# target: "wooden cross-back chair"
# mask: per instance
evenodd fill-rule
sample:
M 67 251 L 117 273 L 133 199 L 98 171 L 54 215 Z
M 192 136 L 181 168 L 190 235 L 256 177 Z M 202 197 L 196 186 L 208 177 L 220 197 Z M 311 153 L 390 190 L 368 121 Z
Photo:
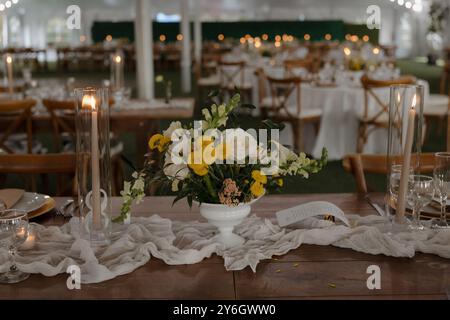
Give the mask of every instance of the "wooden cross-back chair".
M 62 174 L 70 177 L 70 179 L 65 182 L 64 187 L 57 183 L 57 195 L 75 195 L 76 193 L 75 183 L 76 157 L 75 153 L 65 153 L 63 154 L 6 154 L 8 155 L 0 154 L 0 174 L 15 174 L 27 176 L 40 174 L 41 175 L 56 174 L 60 175 Z M 36 191 L 36 185 L 32 184 L 30 188 L 31 191 Z
M 387 155 L 383 154 L 349 154 L 344 157 L 343 162 L 343 166 L 346 171 L 352 173 L 355 177 L 358 193 L 365 194 L 371 191 L 370 187 L 367 185 L 365 175 L 366 173 L 381 174 L 387 175 L 388 171 L 388 162 Z M 434 153 L 425 153 L 420 155 L 420 174 L 427 174 L 432 172 L 434 167 Z M 395 163 L 401 163 L 401 157 L 399 157 Z
M 58 100 L 44 99 L 43 103 L 50 115 L 53 129 L 53 139 L 55 150 L 55 152 L 62 152 L 66 151 L 73 152 L 75 147 L 76 138 L 75 123 L 75 102 L 71 100 Z M 114 175 L 112 187 L 113 193 L 116 194 L 121 190 L 123 174 L 121 164 L 121 157 L 122 147 L 121 142 L 117 142 L 116 145 L 111 144 L 111 161 L 112 171 Z M 63 141 L 62 139 L 66 135 L 72 143 L 70 150 L 64 150 Z M 109 102 L 110 107 L 114 102 L 111 98 Z
M 301 87 L 302 79 L 298 77 L 283 78 L 283 79 L 266 76 L 269 85 L 271 105 L 267 109 L 267 115 L 277 121 L 283 121 L 291 123 L 293 134 L 294 146 L 297 151 L 303 151 L 303 128 L 306 123 L 313 123 L 316 127 L 316 131 L 317 133 L 322 113 L 321 110 L 317 109 L 302 110 L 301 103 Z
M 54 144 L 55 152 L 63 152 L 62 134 L 64 133 L 68 134 L 73 141 L 75 141 L 75 129 L 74 124 L 75 106 L 75 102 L 70 100 L 64 101 L 59 100 L 43 99 L 42 103 L 46 108 L 50 115 L 52 124 L 53 132 L 53 140 Z
M 32 138 L 33 132 L 32 126 L 31 111 L 32 107 L 36 104 L 36 101 L 31 99 L 26 99 L 24 100 L 0 100 L 0 119 L 2 123 L 4 123 L 2 130 L 0 130 L 0 150 L 3 150 L 7 153 L 14 153 L 14 151 L 6 145 L 7 140 L 12 137 L 13 134 L 20 133 L 17 131 L 22 129 L 25 124 L 26 129 L 27 153 L 32 153 L 33 137 Z
M 218 66 L 218 70 L 220 82 L 220 88 L 225 91 L 231 93 L 236 89 L 250 101 L 251 97 L 251 91 L 252 87 L 251 83 L 247 83 L 245 73 L 246 61 L 228 61 L 220 60 Z
M 283 63 L 286 71 L 286 75 L 289 76 L 294 76 L 293 71 L 295 69 L 299 69 L 301 68 L 307 70 L 308 72 L 312 72 L 313 70 L 313 60 L 311 59 L 293 59 L 291 60 L 285 60 Z
M 391 85 L 405 85 L 414 84 L 417 80 L 411 76 L 404 76 L 391 80 L 377 80 L 371 79 L 365 74 L 361 79 L 361 83 L 364 90 L 364 100 L 363 113 L 359 120 L 359 125 L 357 143 L 357 152 L 361 154 L 368 139 L 369 135 L 379 128 L 387 128 L 389 124 L 389 101 L 384 101 L 375 90 L 385 88 L 387 91 Z M 369 102 L 371 99 L 374 103 L 373 107 L 376 110 L 370 110 Z

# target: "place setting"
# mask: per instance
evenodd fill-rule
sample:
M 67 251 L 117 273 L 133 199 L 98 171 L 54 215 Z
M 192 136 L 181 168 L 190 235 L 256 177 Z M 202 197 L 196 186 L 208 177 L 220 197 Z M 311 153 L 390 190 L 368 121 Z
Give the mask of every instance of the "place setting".
M 79 0 L 69 6 L 62 2 L 18 0 L 0 3 L 0 16 L 4 19 L 1 46 L 3 83 L 0 87 L 0 300 L 123 300 L 147 300 L 151 308 L 172 318 L 180 316 L 216 316 L 211 303 L 233 300 L 233 315 L 243 315 L 245 306 L 273 306 L 278 318 L 298 307 L 298 300 L 449 300 L 450 284 L 450 45 L 448 38 L 450 7 L 445 1 L 427 0 L 360 2 L 339 1 L 339 12 L 327 1 L 240 2 L 195 0 L 185 1 L 122 0 L 93 2 Z M 31 11 L 39 16 L 39 23 L 30 17 Z M 292 300 L 286 306 L 274 300 Z

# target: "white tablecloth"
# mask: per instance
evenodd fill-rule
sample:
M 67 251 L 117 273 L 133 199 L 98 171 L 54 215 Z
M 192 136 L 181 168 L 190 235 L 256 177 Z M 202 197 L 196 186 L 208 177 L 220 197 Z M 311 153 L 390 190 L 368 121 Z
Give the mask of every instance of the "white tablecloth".
M 356 152 L 358 132 L 358 117 L 364 112 L 364 89 L 360 86 L 354 85 L 342 85 L 333 87 L 317 86 L 304 83 L 301 87 L 301 106 L 302 110 L 314 109 L 322 109 L 322 115 L 320 129 L 317 138 L 314 137 L 314 131 L 309 128 L 305 128 L 304 135 L 305 151 L 317 158 L 321 156 L 321 151 L 323 147 L 327 147 L 330 160 L 338 160 L 343 158 L 347 154 Z M 387 152 L 387 130 L 383 129 L 379 129 L 370 135 L 364 149 L 364 153 L 383 154 Z M 281 143 L 292 145 L 292 136 L 290 127 L 287 127 L 281 135 Z M 389 100 L 389 88 L 384 88 L 375 90 L 382 101 L 388 104 Z M 424 86 L 424 109 L 429 97 L 429 86 L 426 81 L 418 80 L 419 84 Z M 369 98 L 369 110 L 376 112 L 380 110 L 373 98 Z M 296 93 L 292 92 L 290 101 L 286 105 L 296 105 L 295 97 Z M 275 69 L 271 71 L 275 74 L 282 74 L 282 70 Z M 258 82 L 255 79 L 254 86 L 254 91 L 257 91 Z M 254 104 L 258 106 L 257 95 L 254 95 Z

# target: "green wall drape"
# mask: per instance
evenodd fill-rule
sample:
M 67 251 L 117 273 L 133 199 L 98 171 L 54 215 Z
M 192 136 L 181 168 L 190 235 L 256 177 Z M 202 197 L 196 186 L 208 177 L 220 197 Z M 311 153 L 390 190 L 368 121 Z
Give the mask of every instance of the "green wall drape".
M 301 39 L 306 34 L 310 34 L 313 41 L 322 40 L 326 34 L 331 34 L 333 39 L 343 40 L 348 33 L 360 36 L 369 35 L 371 43 L 378 43 L 378 30 L 370 30 L 364 25 L 347 24 L 340 20 L 325 20 L 323 21 L 251 21 L 229 22 L 206 22 L 202 23 L 202 35 L 204 40 L 216 40 L 219 33 L 223 34 L 227 37 L 232 38 L 239 38 L 247 34 L 254 36 L 260 36 L 265 33 L 269 35 L 269 39 L 273 40 L 276 35 L 289 34 Z M 127 22 L 94 22 L 91 31 L 93 42 L 102 42 L 107 35 L 111 35 L 115 38 L 125 38 L 134 43 L 134 26 L 133 22 L 125 21 Z M 179 23 L 165 23 L 153 22 L 153 39 L 157 41 L 162 33 L 166 36 L 166 41 L 175 41 L 177 36 L 180 32 Z M 193 26 L 191 22 L 191 30 Z

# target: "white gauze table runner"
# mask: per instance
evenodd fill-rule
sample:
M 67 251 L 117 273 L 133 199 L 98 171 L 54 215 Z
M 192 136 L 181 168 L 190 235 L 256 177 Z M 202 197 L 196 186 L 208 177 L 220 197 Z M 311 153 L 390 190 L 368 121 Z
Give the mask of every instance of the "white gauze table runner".
M 280 228 L 273 220 L 252 216 L 246 218 L 234 231 L 248 240 L 242 246 L 226 250 L 216 240 L 217 229 L 210 224 L 196 221 L 188 222 L 173 221 L 154 215 L 150 217 L 134 217 L 129 225 L 114 224 L 110 246 L 101 248 L 94 252 L 87 241 L 76 237 L 79 223 L 76 217 L 61 227 L 53 226 L 49 227 L 33 224 L 36 231 L 36 244 L 33 250 L 20 251 L 17 260 L 18 268 L 23 271 L 51 276 L 66 272 L 68 266 L 75 264 L 81 268 L 81 283 L 96 283 L 108 280 L 133 271 L 146 263 L 153 257 L 160 259 L 170 265 L 195 264 L 215 253 L 223 257 L 226 270 L 240 270 L 250 266 L 255 273 L 259 261 L 278 255 L 282 255 L 302 244 L 331 245 L 371 254 L 381 254 L 397 257 L 413 257 L 416 252 L 435 254 L 445 258 L 450 258 L 450 230 L 428 230 L 417 232 L 389 233 L 389 225 L 384 218 L 377 216 L 362 217 L 357 215 L 346 215 L 352 224 L 353 228 L 316 218 L 309 218 L 288 228 Z M 0 273 L 9 269 L 8 254 L 6 248 L 0 248 Z

